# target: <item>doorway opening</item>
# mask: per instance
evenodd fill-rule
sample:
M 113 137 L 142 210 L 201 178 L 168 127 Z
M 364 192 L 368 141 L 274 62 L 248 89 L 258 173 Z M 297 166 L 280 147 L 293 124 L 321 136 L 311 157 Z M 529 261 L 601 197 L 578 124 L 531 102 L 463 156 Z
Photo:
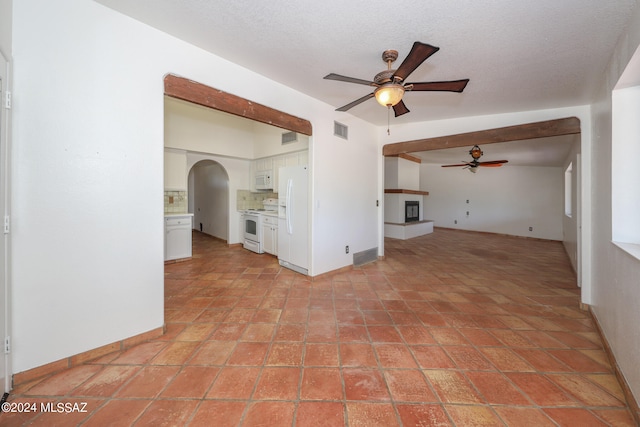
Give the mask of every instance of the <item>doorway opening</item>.
M 193 228 L 199 231 L 228 242 L 229 230 L 229 176 L 225 168 L 218 162 L 211 160 L 201 160 L 194 164 L 188 174 L 188 212 L 193 214 Z

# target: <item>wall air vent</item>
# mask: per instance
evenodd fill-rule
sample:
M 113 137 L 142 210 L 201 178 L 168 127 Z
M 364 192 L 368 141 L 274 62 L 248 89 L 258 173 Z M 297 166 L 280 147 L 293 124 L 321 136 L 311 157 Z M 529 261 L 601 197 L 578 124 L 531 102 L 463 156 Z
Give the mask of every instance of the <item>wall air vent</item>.
M 334 121 L 334 135 L 342 138 L 346 140 L 348 140 L 348 127 L 345 125 L 338 122 Z
M 378 251 L 378 247 L 373 248 L 356 253 L 353 254 L 353 266 L 360 266 L 370 262 L 377 261 Z
M 298 134 L 295 132 L 291 131 L 289 132 L 282 133 L 282 137 L 281 141 L 282 145 L 298 142 Z

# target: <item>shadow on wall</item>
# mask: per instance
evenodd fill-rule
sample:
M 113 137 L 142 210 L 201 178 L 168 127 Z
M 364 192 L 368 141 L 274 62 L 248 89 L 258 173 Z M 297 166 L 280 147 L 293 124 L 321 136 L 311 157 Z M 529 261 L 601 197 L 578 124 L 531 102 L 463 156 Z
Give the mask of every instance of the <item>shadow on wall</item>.
M 203 160 L 196 163 L 189 172 L 188 179 L 188 212 L 194 214 L 193 225 L 195 229 L 228 242 L 229 204 L 229 175 L 223 166 L 214 160 Z

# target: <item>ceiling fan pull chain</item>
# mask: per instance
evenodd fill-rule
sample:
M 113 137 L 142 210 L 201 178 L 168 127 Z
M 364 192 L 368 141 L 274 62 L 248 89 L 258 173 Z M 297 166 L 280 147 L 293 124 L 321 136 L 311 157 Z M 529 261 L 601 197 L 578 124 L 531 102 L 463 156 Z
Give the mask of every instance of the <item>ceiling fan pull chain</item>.
M 391 107 L 389 105 L 388 107 L 388 123 L 387 132 L 389 136 L 390 134 L 390 111 Z

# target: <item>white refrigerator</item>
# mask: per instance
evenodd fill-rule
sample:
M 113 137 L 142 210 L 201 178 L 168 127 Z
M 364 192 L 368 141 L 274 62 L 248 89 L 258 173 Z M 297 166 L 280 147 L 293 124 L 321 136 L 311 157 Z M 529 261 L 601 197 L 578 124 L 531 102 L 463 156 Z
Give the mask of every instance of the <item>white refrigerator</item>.
M 308 185 L 309 181 L 308 166 L 297 166 L 283 167 L 279 169 L 278 194 L 278 257 L 280 265 L 308 276 L 309 257 L 308 196 Z

